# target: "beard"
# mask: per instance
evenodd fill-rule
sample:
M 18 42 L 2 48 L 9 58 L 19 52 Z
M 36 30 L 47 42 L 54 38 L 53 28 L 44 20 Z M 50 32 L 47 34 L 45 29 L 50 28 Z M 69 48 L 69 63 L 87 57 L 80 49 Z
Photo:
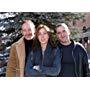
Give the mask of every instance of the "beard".
M 24 36 L 26 40 L 28 40 L 32 39 L 32 34 L 29 34 Z

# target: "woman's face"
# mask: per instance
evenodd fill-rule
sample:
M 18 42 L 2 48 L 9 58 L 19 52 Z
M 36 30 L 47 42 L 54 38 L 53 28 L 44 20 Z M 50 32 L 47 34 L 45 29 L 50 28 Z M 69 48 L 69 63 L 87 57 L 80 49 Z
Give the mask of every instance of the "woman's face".
M 47 31 L 43 28 L 41 28 L 38 33 L 38 39 L 41 44 L 47 44 L 48 42 L 49 36 Z

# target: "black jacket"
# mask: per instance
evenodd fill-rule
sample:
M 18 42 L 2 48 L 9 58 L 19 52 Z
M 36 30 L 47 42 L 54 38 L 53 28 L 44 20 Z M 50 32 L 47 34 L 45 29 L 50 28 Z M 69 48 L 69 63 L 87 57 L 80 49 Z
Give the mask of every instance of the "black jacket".
M 85 49 L 82 44 L 81 44 L 77 42 L 71 41 L 75 44 L 74 45 L 72 52 L 72 55 L 74 63 L 74 71 L 75 69 L 74 73 L 75 71 L 75 76 L 78 77 L 84 77 L 88 76 L 89 67 L 88 66 L 88 58 L 87 53 Z M 61 45 L 62 44 L 58 43 L 59 49 L 60 47 L 61 55 L 61 59 L 62 57 L 62 50 Z M 60 74 L 59 73 L 59 75 L 60 75 Z

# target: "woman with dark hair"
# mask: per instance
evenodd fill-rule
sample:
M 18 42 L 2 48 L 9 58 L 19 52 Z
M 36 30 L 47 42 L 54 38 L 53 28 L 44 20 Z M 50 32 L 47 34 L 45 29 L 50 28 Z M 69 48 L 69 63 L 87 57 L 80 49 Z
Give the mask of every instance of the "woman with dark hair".
M 25 72 L 25 76 L 58 76 L 59 72 L 60 74 L 61 66 L 61 57 L 59 48 L 53 44 L 50 34 L 50 30 L 46 25 L 42 25 L 42 24 L 38 26 L 36 30 L 36 34 L 35 32 L 36 36 L 34 46 L 34 48 L 32 52 L 32 57 L 28 57 L 28 59 L 26 65 Z

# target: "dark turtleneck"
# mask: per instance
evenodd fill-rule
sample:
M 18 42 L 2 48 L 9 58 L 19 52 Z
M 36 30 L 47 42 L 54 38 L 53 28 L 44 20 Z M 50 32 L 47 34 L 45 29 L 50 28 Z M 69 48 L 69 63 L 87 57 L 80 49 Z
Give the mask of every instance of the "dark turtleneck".
M 25 64 L 26 66 L 27 58 L 32 48 L 33 40 L 26 40 L 24 37 L 25 47 L 25 51 L 26 55 L 25 60 Z

